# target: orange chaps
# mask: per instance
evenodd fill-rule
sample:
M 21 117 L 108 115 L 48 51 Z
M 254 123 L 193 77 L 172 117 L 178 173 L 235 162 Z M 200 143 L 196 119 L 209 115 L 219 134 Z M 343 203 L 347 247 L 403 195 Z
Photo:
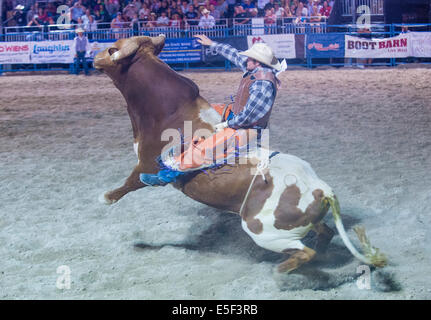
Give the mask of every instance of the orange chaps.
M 198 138 L 194 138 L 186 150 L 182 154 L 175 158 L 175 162 L 179 164 L 178 171 L 190 171 L 211 166 L 215 164 L 221 164 L 225 163 L 230 164 L 235 164 L 235 159 L 241 156 L 245 156 L 247 152 L 251 142 L 256 141 L 257 135 L 257 130 L 251 129 L 242 129 L 236 130 L 229 128 L 225 128 L 225 129 L 214 134 L 206 139 L 202 137 Z
M 241 129 L 237 130 L 229 128 L 224 129 L 208 137 L 194 137 L 182 154 L 175 156 L 165 163 L 169 167 L 178 171 L 191 171 L 212 166 L 216 164 L 235 164 L 236 158 L 246 156 L 247 152 L 254 148 L 254 143 L 257 139 L 257 130 L 253 129 Z M 223 121 L 227 121 L 232 105 L 214 104 L 211 106 L 223 117 Z

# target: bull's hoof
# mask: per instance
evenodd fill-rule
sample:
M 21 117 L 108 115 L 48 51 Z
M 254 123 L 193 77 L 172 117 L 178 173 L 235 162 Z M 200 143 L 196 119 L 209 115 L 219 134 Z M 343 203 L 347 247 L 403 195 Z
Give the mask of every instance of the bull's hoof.
M 100 195 L 98 199 L 100 203 L 108 205 L 110 205 L 114 204 L 117 200 L 109 198 L 109 193 L 105 193 L 105 194 Z

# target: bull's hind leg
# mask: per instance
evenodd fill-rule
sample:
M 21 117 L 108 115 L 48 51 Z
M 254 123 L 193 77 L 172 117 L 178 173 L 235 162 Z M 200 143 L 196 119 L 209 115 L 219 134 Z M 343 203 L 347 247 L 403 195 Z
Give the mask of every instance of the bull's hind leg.
M 143 171 L 142 167 L 138 164 L 134 169 L 129 177 L 128 177 L 123 186 L 113 190 L 105 193 L 102 200 L 107 204 L 112 204 L 116 202 L 129 192 L 145 187 L 146 185 L 141 182 L 139 176 Z
M 278 271 L 283 273 L 285 272 L 287 273 L 299 268 L 302 265 L 312 260 L 316 253 L 317 252 L 312 249 L 307 247 L 305 247 L 301 250 L 302 249 L 287 249 L 282 252 L 289 254 L 290 256 L 287 260 L 278 265 Z
M 325 253 L 329 244 L 333 237 L 335 233 L 331 228 L 324 223 L 319 223 L 314 226 L 314 230 L 317 234 L 317 240 L 315 250 L 320 253 Z

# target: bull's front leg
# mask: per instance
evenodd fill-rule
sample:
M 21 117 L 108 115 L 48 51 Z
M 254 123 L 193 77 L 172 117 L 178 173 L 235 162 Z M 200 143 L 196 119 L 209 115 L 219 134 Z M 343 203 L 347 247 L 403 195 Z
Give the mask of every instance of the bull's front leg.
M 142 166 L 138 163 L 130 175 L 125 182 L 123 186 L 108 192 L 103 195 L 101 202 L 108 204 L 112 204 L 116 202 L 128 193 L 147 186 L 141 182 L 139 177 L 143 170 Z

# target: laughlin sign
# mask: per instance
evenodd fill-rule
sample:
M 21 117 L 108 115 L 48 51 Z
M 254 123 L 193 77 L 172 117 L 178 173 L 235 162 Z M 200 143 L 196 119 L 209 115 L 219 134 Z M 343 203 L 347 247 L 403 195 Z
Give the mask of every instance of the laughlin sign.
M 396 37 L 380 39 L 367 39 L 345 35 L 345 57 L 352 58 L 399 58 L 408 57 L 410 54 L 410 40 L 409 34 L 403 34 Z

